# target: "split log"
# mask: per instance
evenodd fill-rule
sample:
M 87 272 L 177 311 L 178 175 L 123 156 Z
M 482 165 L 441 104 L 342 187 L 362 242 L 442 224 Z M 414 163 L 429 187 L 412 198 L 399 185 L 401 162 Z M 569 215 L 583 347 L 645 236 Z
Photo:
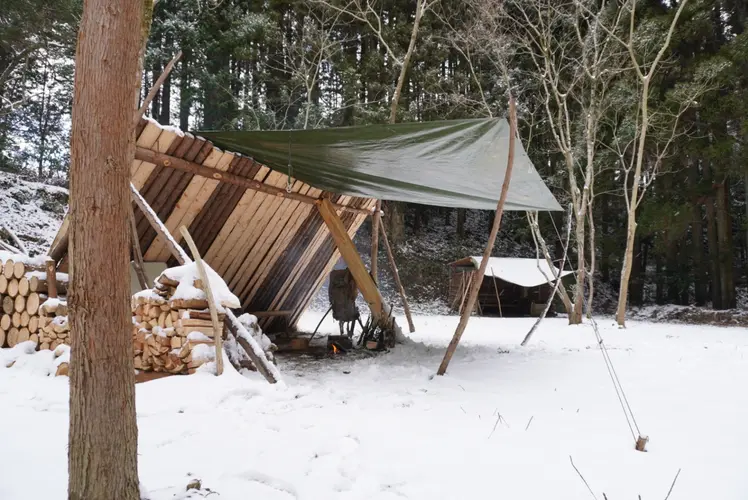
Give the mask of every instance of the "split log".
M 30 322 L 30 314 L 26 311 L 24 310 L 20 315 L 20 323 L 22 327 L 28 327 L 28 326 Z
M 29 336 L 29 340 L 33 342 L 37 345 L 37 348 L 39 345 L 39 336 L 36 334 L 35 333 L 31 333 Z
M 14 307 L 16 312 L 20 313 L 24 311 L 26 307 L 26 298 L 20 295 L 19 295 L 15 297 Z
M 7 292 L 8 284 L 8 280 L 4 275 L 0 274 L 0 294 L 4 294 Z
M 3 348 L 5 345 L 6 336 L 6 332 L 4 330 L 0 329 L 0 348 Z
M 32 334 L 36 333 L 39 329 L 39 317 L 35 315 L 34 315 L 30 317 L 28 325 L 29 330 Z
M 28 295 L 30 291 L 30 284 L 28 279 L 24 276 L 23 276 L 19 279 L 18 284 L 18 293 L 23 296 L 28 296 Z
M 68 376 L 69 368 L 69 367 L 68 363 L 60 363 L 56 370 L 55 376 Z
M 34 315 L 38 314 L 40 303 L 40 297 L 38 293 L 32 293 L 28 295 L 25 301 L 25 308 L 26 312 L 30 315 Z
M 14 310 L 14 299 L 11 297 L 7 295 L 3 297 L 2 307 L 5 314 L 13 314 Z
M 20 328 L 21 326 L 21 317 L 20 313 L 16 312 L 14 312 L 11 317 L 12 326 L 16 328 Z
M 12 319 L 10 315 L 6 314 L 4 314 L 0 319 L 0 330 L 4 331 L 8 331 L 10 328 Z
M 13 278 L 11 278 L 8 283 L 7 291 L 7 295 L 14 298 L 18 295 L 19 291 L 19 283 L 17 279 Z

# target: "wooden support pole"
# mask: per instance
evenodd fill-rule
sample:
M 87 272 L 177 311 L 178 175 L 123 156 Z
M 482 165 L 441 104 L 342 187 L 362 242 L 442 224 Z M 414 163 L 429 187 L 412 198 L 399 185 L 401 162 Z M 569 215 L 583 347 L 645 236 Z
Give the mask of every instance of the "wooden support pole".
M 381 200 L 377 200 L 375 207 L 375 210 L 372 215 L 371 256 L 371 275 L 377 285 L 378 285 L 378 259 L 379 237 L 379 228 L 382 227 L 381 222 Z
M 148 282 L 144 267 L 143 257 L 139 241 L 133 207 L 130 205 L 130 215 L 131 237 L 133 256 L 133 263 L 136 275 L 142 291 L 148 288 Z
M 70 213 L 67 211 L 60 228 L 48 252 L 48 256 L 53 259 L 58 264 L 67 251 L 69 236 Z
M 497 284 L 497 279 L 494 271 L 492 267 L 491 269 L 494 287 L 497 299 L 497 301 L 500 317 L 503 317 L 500 300 L 500 295 Z
M 47 292 L 48 298 L 57 298 L 58 294 L 57 290 L 56 271 L 56 264 L 55 260 L 50 257 L 48 257 L 45 262 L 46 266 L 47 284 Z
M 134 124 L 137 125 L 138 121 L 143 117 L 149 105 L 153 100 L 166 79 L 168 77 L 174 66 L 182 56 L 182 52 L 181 49 L 167 65 L 162 73 L 152 87 L 141 105 L 140 109 L 136 113 L 134 119 Z
M 396 264 L 392 250 L 387 238 L 386 231 L 383 224 L 378 224 L 385 247 L 389 262 L 402 302 L 404 310 L 409 327 L 411 333 L 415 332 L 415 327 L 412 318 L 411 313 L 404 289 L 399 276 L 399 272 Z M 376 213 L 373 217 L 377 217 Z
M 260 373 L 272 384 L 279 382 L 281 378 L 277 369 L 267 358 L 261 348 L 254 339 L 239 322 L 231 310 L 226 309 L 225 316 L 229 332 L 235 337 L 237 342 L 245 351 Z M 157 234 L 166 242 L 167 247 L 180 265 L 192 262 L 190 258 L 177 243 L 155 213 L 135 187 L 131 184 L 132 196 Z
M 334 241 L 349 269 L 360 291 L 370 307 L 373 318 L 377 321 L 384 317 L 384 303 L 376 284 L 367 270 L 360 256 L 343 223 L 338 215 L 334 206 L 327 198 L 317 200 L 317 207 L 322 218 L 327 226 Z
M 313 204 L 317 203 L 317 198 L 312 197 L 293 192 L 289 193 L 283 188 L 279 188 L 269 185 L 228 172 L 223 171 L 162 153 L 159 153 L 143 147 L 136 147 L 136 159 L 168 168 L 173 168 L 191 173 L 195 175 L 250 189 L 281 198 L 288 198 L 308 204 Z M 332 204 L 337 209 L 371 216 L 372 211 L 354 207 Z
M 195 261 L 205 294 L 209 305 L 210 315 L 214 333 L 214 338 L 216 362 L 216 375 L 220 376 L 223 372 L 222 340 L 223 328 L 219 323 L 215 299 L 210 284 L 210 280 L 199 252 L 187 228 L 184 225 L 179 229 L 192 254 Z
M 500 227 L 513 168 L 517 130 L 516 105 L 513 96 L 510 95 L 509 104 L 510 132 L 508 154 L 506 170 L 500 197 L 497 206 L 493 224 L 486 247 L 484 251 L 482 260 L 471 287 L 466 306 L 461 315 L 460 321 L 437 372 L 438 375 L 444 375 L 451 359 L 464 332 L 477 299 L 488 262 Z

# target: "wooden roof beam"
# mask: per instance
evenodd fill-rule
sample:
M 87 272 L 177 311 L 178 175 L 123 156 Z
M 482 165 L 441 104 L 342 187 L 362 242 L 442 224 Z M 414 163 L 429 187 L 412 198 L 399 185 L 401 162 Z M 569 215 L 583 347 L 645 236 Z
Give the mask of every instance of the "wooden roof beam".
M 173 168 L 204 177 L 262 192 L 269 195 L 296 200 L 305 203 L 314 205 L 319 199 L 296 193 L 289 193 L 284 189 L 268 185 L 261 182 L 245 178 L 229 172 L 222 171 L 180 158 L 157 152 L 141 147 L 137 147 L 135 157 L 139 160 L 169 168 Z M 337 209 L 368 215 L 372 215 L 373 211 L 343 205 L 332 204 Z

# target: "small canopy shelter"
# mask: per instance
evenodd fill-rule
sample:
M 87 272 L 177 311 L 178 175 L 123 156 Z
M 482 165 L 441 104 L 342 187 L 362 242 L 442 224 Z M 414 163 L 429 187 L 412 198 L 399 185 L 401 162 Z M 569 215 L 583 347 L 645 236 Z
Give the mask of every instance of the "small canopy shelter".
M 544 259 L 526 258 L 510 258 L 490 257 L 479 293 L 477 305 L 478 312 L 485 315 L 518 316 L 534 315 L 542 309 L 553 291 L 554 276 L 559 276 L 559 270 L 555 265 L 552 269 Z M 453 309 L 461 311 L 464 303 L 464 297 L 468 292 L 470 284 L 475 277 L 483 257 L 470 256 L 448 264 L 451 268 L 449 290 L 449 300 Z M 569 275 L 572 271 L 567 270 L 560 273 L 560 278 Z
M 357 279 L 357 285 L 371 307 L 383 309 L 382 300 L 351 241 L 364 220 L 372 214 L 377 199 L 415 202 L 441 206 L 495 209 L 504 175 L 509 127 L 504 119 L 454 121 L 279 132 L 201 132 L 192 134 L 142 118 L 136 128 L 136 155 L 130 171 L 134 192 L 141 200 L 134 212 L 134 227 L 145 262 L 176 263 L 170 245 L 156 228 L 161 224 L 184 249 L 179 227 L 187 227 L 204 259 L 221 276 L 241 302 L 241 311 L 258 315 L 261 327 L 267 332 L 293 330 L 299 318 L 342 254 Z M 508 210 L 559 210 L 559 206 L 519 145 L 507 206 Z M 67 265 L 68 220 L 67 216 L 49 252 L 63 270 Z

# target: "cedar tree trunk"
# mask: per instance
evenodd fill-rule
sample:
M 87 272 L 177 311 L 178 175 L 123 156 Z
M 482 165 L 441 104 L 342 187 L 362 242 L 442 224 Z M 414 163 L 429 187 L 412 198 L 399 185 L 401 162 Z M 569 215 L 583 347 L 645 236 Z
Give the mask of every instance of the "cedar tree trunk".
M 140 26 L 143 18 L 143 0 L 85 0 L 77 45 L 71 141 L 70 202 L 71 227 L 70 242 L 71 281 L 69 302 L 72 339 L 70 375 L 69 477 L 68 494 L 69 500 L 94 500 L 103 499 L 138 500 L 137 438 L 131 333 L 129 258 L 130 238 L 129 213 L 131 205 L 129 187 L 129 169 L 134 156 L 133 112 L 137 96 L 134 78 L 138 73 L 138 56 L 141 40 Z

